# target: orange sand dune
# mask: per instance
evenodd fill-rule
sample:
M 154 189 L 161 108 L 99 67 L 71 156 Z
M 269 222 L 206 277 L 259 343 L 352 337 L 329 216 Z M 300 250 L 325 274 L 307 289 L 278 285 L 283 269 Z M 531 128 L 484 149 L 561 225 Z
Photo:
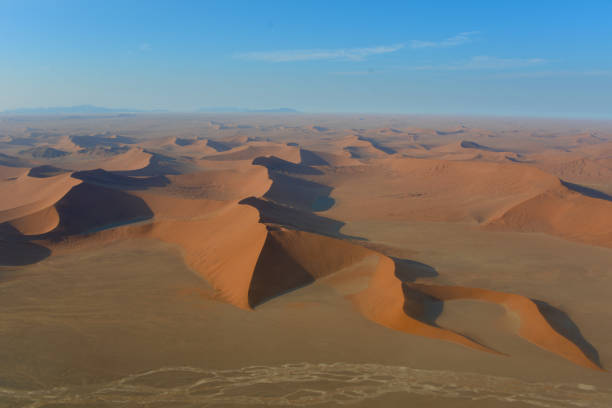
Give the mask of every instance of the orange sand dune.
M 141 198 L 151 210 L 154 215 L 155 220 L 176 219 L 181 219 L 186 220 L 196 218 L 209 218 L 215 213 L 227 207 L 232 204 L 225 201 L 201 198 L 197 199 L 180 197 L 148 191 L 130 191 L 131 195 Z
M 205 198 L 219 200 L 231 200 L 238 201 L 245 197 L 262 195 L 269 189 L 271 182 L 265 168 L 258 166 L 249 165 L 234 165 L 230 168 L 222 169 L 211 169 L 203 171 L 179 175 L 168 175 L 167 177 L 170 182 L 170 186 L 165 189 L 174 194 L 194 198 Z
M 266 168 L 249 164 L 239 163 L 232 169 L 206 171 L 181 175 L 168 175 L 169 186 L 139 190 L 123 190 L 111 188 L 113 183 L 119 183 L 119 189 L 123 186 L 122 180 L 132 178 L 101 171 L 90 175 L 104 185 L 86 182 L 70 190 L 55 206 L 59 215 L 59 223 L 51 235 L 54 239 L 63 238 L 60 242 L 46 242 L 49 247 L 59 249 L 80 248 L 82 244 L 135 237 L 150 237 L 181 246 L 187 264 L 210 283 L 218 292 L 220 299 L 243 308 L 249 308 L 248 296 L 251 277 L 267 235 L 266 227 L 260 223 L 257 209 L 236 204 L 243 196 L 260 195 L 267 191 L 271 183 Z M 42 230 L 42 215 L 36 214 L 19 221 L 13 226 L 24 233 L 30 232 L 38 226 L 36 233 L 48 232 Z M 115 228 L 120 225 L 153 218 L 147 224 Z M 114 228 L 109 231 L 99 231 L 106 228 Z
M 369 250 L 343 241 L 306 232 L 282 229 L 269 231 L 254 270 L 248 293 L 248 302 L 250 306 L 254 307 L 268 299 L 308 284 L 358 262 L 371 253 Z
M 588 358 L 577 345 L 553 329 L 532 300 L 523 296 L 481 289 L 452 286 L 424 285 L 425 284 L 405 283 L 408 287 L 441 300 L 466 299 L 475 299 L 504 305 L 507 310 L 517 314 L 520 319 L 519 335 L 529 341 L 544 349 L 559 355 L 579 365 L 598 370 L 602 369 Z
M 81 149 L 80 148 L 80 147 L 76 145 L 68 135 L 65 135 L 60 137 L 58 141 L 54 144 L 54 147 L 58 149 L 63 150 L 74 153 Z
M 517 153 L 504 151 L 497 149 L 468 140 L 461 140 L 459 141 L 433 148 L 427 152 L 426 156 L 442 160 L 474 160 L 499 162 L 520 161 L 521 157 Z
M 147 182 L 152 178 L 136 178 L 106 172 L 102 170 L 79 173 L 86 183 L 68 193 L 56 206 L 60 213 L 60 226 L 55 234 L 71 235 L 118 224 L 150 218 L 189 221 L 211 218 L 211 214 L 219 211 L 238 202 L 244 196 L 263 194 L 269 187 L 271 183 L 266 170 L 259 166 L 248 165 L 229 170 L 219 170 L 179 175 L 169 175 L 166 183 L 159 185 Z
M 252 160 L 261 156 L 269 156 L 273 155 L 288 161 L 296 163 L 300 161 L 299 149 L 294 146 L 289 146 L 275 143 L 265 142 L 249 142 L 248 144 L 215 154 L 204 157 L 207 160 L 214 161 L 237 160 Z
M 81 183 L 81 181 L 71 177 L 70 174 L 62 174 L 57 176 L 45 178 L 39 178 L 24 176 L 19 177 L 18 179 L 6 181 L 0 183 L 0 195 L 2 199 L 0 202 L 0 223 L 24 217 L 31 214 L 38 212 L 53 205 L 65 195 L 72 187 Z
M 248 293 L 253 271 L 267 235 L 266 227 L 258 222 L 259 214 L 254 208 L 235 204 L 233 207 L 210 219 L 194 220 L 172 220 L 153 224 L 149 235 L 162 241 L 178 244 L 182 249 L 187 265 L 208 281 L 217 290 L 219 298 L 229 303 L 242 308 L 249 308 Z
M 426 312 L 423 304 L 425 299 L 414 299 L 414 292 L 406 296 L 404 285 L 395 275 L 395 266 L 393 261 L 385 256 L 380 256 L 379 263 L 367 289 L 359 293 L 349 296 L 359 311 L 368 319 L 389 328 L 411 334 L 453 342 L 482 351 L 496 352 L 483 345 L 477 343 L 457 333 L 426 323 L 421 320 Z
M 564 180 L 577 183 L 594 184 L 602 184 L 607 185 L 612 184 L 612 158 L 587 158 L 575 153 L 567 153 L 562 155 L 552 155 L 530 156 L 530 159 L 535 160 L 534 164 L 548 172 L 555 175 Z
M 86 157 L 80 157 L 78 161 L 69 160 L 65 166 L 78 171 L 89 170 L 100 168 L 109 171 L 119 171 L 136 170 L 144 168 L 149 165 L 152 155 L 146 152 L 142 148 L 134 147 L 127 150 L 127 152 L 112 156 L 109 158 L 100 158 L 94 157 L 90 158 Z
M 53 237 L 62 237 L 68 235 L 91 233 L 102 229 L 115 227 L 124 224 L 151 218 L 153 214 L 151 210 L 142 199 L 126 192 L 89 183 L 83 183 L 74 187 L 60 200 L 54 205 L 59 215 L 59 225 L 52 231 Z
M 314 150 L 300 149 L 300 163 L 309 166 L 331 166 L 335 167 L 342 166 L 361 165 L 362 163 L 352 158 L 349 152 L 344 151 L 336 152 L 329 152 Z
M 557 178 L 528 165 L 401 158 L 392 158 L 362 169 L 356 168 L 340 168 L 328 184 L 335 189 L 331 194 L 337 204 L 325 214 L 343 220 L 376 219 L 382 220 L 457 221 L 483 222 L 496 217 L 518 204 L 560 184 Z
M 400 281 L 394 274 L 395 268 L 392 260 L 384 256 L 380 256 L 378 267 L 372 277 L 368 288 L 356 294 L 349 296 L 363 315 L 369 319 L 390 328 L 416 335 L 449 341 L 483 351 L 496 352 L 483 345 L 475 342 L 455 332 L 436 326 L 434 318 L 428 317 L 428 304 L 455 299 L 473 299 L 496 303 L 505 306 L 508 311 L 517 314 L 520 319 L 519 335 L 541 348 L 554 353 L 576 364 L 600 371 L 600 366 L 587 357 L 583 351 L 572 341 L 555 330 L 544 316 L 534 301 L 520 295 L 473 288 L 419 284 Z
M 28 173 L 30 169 L 25 167 L 12 167 L 0 165 L 0 181 L 6 181 L 12 179 L 18 178 Z
M 174 199 L 170 197 L 161 197 L 139 192 L 142 202 L 147 204 L 147 208 L 159 211 L 151 222 L 131 225 L 100 231 L 92 235 L 70 237 L 58 242 L 45 242 L 46 245 L 59 252 L 79 250 L 85 247 L 102 243 L 141 237 L 154 238 L 166 242 L 178 245 L 183 254 L 186 264 L 215 288 L 219 299 L 241 308 L 249 309 L 248 295 L 252 274 L 267 236 L 266 227 L 258 222 L 259 216 L 257 210 L 248 206 L 198 200 Z M 64 219 L 65 226 L 60 225 L 56 233 L 72 234 L 85 230 L 82 225 L 87 219 Z M 105 212 L 104 218 L 117 218 L 117 212 Z M 207 211 L 207 216 L 199 211 Z
M 51 231 L 57 227 L 59 223 L 59 215 L 54 205 L 42 210 L 25 216 L 20 218 L 14 219 L 9 222 L 11 226 L 24 235 L 40 235 Z
M 62 252 L 124 239 L 153 238 L 178 246 L 187 265 L 214 288 L 218 299 L 243 309 L 254 309 L 271 299 L 320 280 L 337 290 L 343 282 L 327 278 L 341 271 L 350 282 L 336 292 L 346 295 L 365 318 L 385 327 L 410 334 L 456 343 L 478 351 L 502 353 L 454 331 L 438 326 L 436 311 L 447 299 L 474 299 L 501 304 L 521 318 L 519 335 L 546 350 L 586 367 L 599 369 L 572 340 L 563 336 L 551 325 L 534 301 L 519 295 L 462 287 L 423 285 L 400 280 L 394 260 L 372 249 L 330 236 L 349 238 L 340 233 L 344 221 L 383 220 L 484 223 L 486 228 L 544 232 L 579 241 L 612 247 L 612 203 L 567 190 L 558 178 L 526 163 L 505 163 L 520 156 L 483 144 L 488 132 L 459 127 L 446 131 L 424 130 L 406 131 L 391 127 L 348 131 L 315 126 L 309 128 L 297 127 L 291 132 L 303 134 L 303 140 L 289 143 L 279 135 L 278 143 L 249 138 L 217 139 L 171 137 L 137 143 L 138 139 L 128 139 L 129 146 L 114 150 L 99 146 L 81 154 L 70 138 L 63 138 L 55 145 L 76 153 L 67 158 L 65 168 L 87 171 L 41 178 L 26 177 L 25 172 L 0 167 L 0 175 L 7 175 L 0 184 L 0 220 L 8 235 Z M 435 138 L 429 145 L 415 143 L 427 137 Z M 411 150 L 420 158 L 401 157 Z M 218 130 L 238 126 L 218 125 Z
M 350 157 L 354 159 L 368 159 L 383 158 L 390 154 L 376 147 L 375 146 L 372 141 L 366 140 L 357 135 L 351 135 L 342 139 L 338 142 L 343 151 L 349 153 Z
M 612 202 L 606 200 L 588 197 L 570 190 L 563 186 L 547 191 L 521 203 L 512 208 L 498 218 L 490 222 L 486 227 L 495 230 L 508 230 L 526 232 L 541 232 L 559 236 L 568 239 L 601 246 L 612 247 Z
M 203 155 L 211 155 L 217 153 L 217 150 L 210 146 L 207 139 L 186 138 L 174 137 L 171 137 L 158 140 L 145 141 L 141 146 L 155 148 L 159 148 L 174 152 L 183 155 L 188 155 L 196 157 L 200 157 Z

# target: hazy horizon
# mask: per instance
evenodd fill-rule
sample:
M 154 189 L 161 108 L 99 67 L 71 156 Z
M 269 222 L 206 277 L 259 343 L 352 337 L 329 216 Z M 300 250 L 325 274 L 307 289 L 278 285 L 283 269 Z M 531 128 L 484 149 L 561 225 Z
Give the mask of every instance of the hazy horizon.
M 599 118 L 612 117 L 608 93 L 612 86 L 611 28 L 607 21 L 612 11 L 612 4 L 603 1 L 575 4 L 513 2 L 505 5 L 478 2 L 464 3 L 408 4 L 390 1 L 371 5 L 348 2 L 292 4 L 277 2 L 254 3 L 239 1 L 224 3 L 182 2 L 179 6 L 160 2 L 101 3 L 27 1 L 2 3 L 0 50 L 4 63 L 0 68 L 0 111 L 24 108 L 85 105 L 185 112 L 208 107 L 236 107 L 254 110 L 287 107 L 309 113 L 367 113 Z

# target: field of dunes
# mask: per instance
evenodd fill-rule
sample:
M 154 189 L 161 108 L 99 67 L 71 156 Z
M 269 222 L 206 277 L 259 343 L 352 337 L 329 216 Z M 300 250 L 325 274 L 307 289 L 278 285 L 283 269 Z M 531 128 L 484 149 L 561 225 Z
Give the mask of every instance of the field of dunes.
M 612 364 L 612 275 L 612 181 L 607 163 L 612 159 L 612 125 L 557 122 L 531 123 L 442 118 L 244 115 L 176 117 L 137 116 L 62 120 L 46 117 L 0 121 L 0 354 L 0 406 L 31 407 L 80 406 L 178 406 L 312 406 L 393 404 L 395 394 L 408 393 L 424 405 L 439 397 L 449 406 L 570 407 L 582 401 L 603 408 L 612 403 L 609 370 Z M 377 375 L 395 379 L 397 388 L 376 386 Z M 439 395 L 426 392 L 427 385 L 440 388 Z M 455 392 L 443 387 L 453 377 Z

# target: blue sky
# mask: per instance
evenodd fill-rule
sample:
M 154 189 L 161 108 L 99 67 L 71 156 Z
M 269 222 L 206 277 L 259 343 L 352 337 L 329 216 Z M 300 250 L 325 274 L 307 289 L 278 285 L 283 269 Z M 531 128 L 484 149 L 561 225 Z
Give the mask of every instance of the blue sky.
M 112 1 L 50 1 L 0 0 L 0 110 L 22 107 L 65 106 L 82 104 L 149 109 L 192 110 L 200 107 L 233 106 L 252 108 L 292 107 L 307 112 L 349 112 L 612 117 L 612 1 L 356 1 Z

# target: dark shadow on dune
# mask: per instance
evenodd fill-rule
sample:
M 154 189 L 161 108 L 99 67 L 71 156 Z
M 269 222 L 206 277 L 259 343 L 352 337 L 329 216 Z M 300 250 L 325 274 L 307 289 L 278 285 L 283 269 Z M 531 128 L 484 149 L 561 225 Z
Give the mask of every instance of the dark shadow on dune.
M 393 128 L 388 128 L 386 129 L 382 129 L 377 132 L 380 133 L 392 133 L 399 134 L 403 133 L 401 130 Z
M 264 195 L 265 198 L 279 204 L 307 211 L 311 211 L 315 212 L 328 210 L 333 206 L 334 201 L 329 195 L 333 189 L 325 185 L 273 171 L 269 171 L 269 177 L 273 182 L 270 188 Z
M 212 148 L 218 152 L 222 152 L 230 150 L 235 147 L 239 145 L 236 144 L 228 143 L 209 139 L 206 144 L 208 146 Z
M 260 157 L 270 154 L 269 148 L 271 147 L 267 146 L 247 145 L 244 148 L 226 152 L 222 152 L 219 154 L 206 155 L 200 158 L 204 160 L 215 161 L 222 161 L 245 160 L 253 160 Z
M 260 222 L 282 226 L 292 229 L 306 231 L 337 238 L 343 238 L 357 240 L 364 240 L 363 238 L 345 235 L 339 232 L 345 223 L 315 214 L 313 212 L 324 211 L 332 207 L 336 203 L 329 195 L 333 189 L 328 186 L 298 177 L 302 175 L 317 175 L 325 173 L 317 169 L 303 163 L 296 164 L 273 156 L 268 157 L 257 157 L 252 164 L 267 167 L 270 179 L 274 182 L 262 198 L 251 197 L 244 199 L 239 203 L 252 206 L 260 212 Z M 316 160 L 316 156 L 309 159 Z M 308 163 L 308 152 L 306 157 Z
M 307 166 L 328 166 L 330 162 L 328 162 L 322 158 L 316 153 L 312 151 L 304 149 L 300 149 L 300 160 L 301 160 L 300 164 Z
M 320 212 L 328 210 L 333 207 L 334 203 L 335 205 L 335 200 L 332 198 L 327 194 L 328 195 L 321 195 L 316 197 L 312 202 L 311 206 L 311 210 L 314 212 Z
M 13 156 L 2 153 L 0 153 L 0 165 L 6 166 L 9 167 L 30 167 L 30 162 L 22 159 L 18 157 Z
M 152 218 L 154 214 L 145 202 L 140 198 L 119 190 L 112 189 L 88 183 L 83 183 L 72 188 L 55 206 L 60 218 L 59 224 L 57 228 L 44 236 L 53 239 L 58 239 L 64 236 L 94 232 Z
M 435 327 L 439 327 L 436 323 L 436 321 L 443 311 L 444 307 L 444 302 L 432 296 L 419 291 L 403 283 L 402 284 L 402 288 L 404 296 L 404 301 L 403 310 L 405 314 L 424 323 Z
M 543 301 L 531 299 L 536 305 L 539 311 L 554 330 L 573 343 L 582 351 L 587 358 L 601 368 L 603 368 L 601 364 L 599 354 L 595 347 L 588 342 L 583 336 L 579 328 L 566 313 L 558 309 Z
M 91 184 L 126 190 L 141 190 L 153 187 L 162 187 L 168 185 L 170 182 L 165 176 L 161 175 L 142 178 L 144 177 L 132 177 L 119 173 L 106 171 L 102 169 L 97 169 L 95 170 L 81 171 L 73 173 L 72 177 Z
M 475 149 L 484 151 L 495 152 L 500 152 L 501 150 L 496 149 L 483 145 L 477 143 L 472 141 L 464 140 L 465 141 L 461 141 L 460 146 L 463 148 Z
M 429 278 L 438 276 L 436 269 L 426 264 L 416 261 L 391 257 L 395 264 L 395 274 L 397 278 L 403 282 L 413 282 L 420 278 Z
M 266 167 L 270 171 L 278 171 L 287 173 L 291 174 L 308 175 L 320 175 L 324 173 L 317 169 L 311 167 L 302 163 L 298 164 L 293 163 L 279 158 L 274 156 L 268 157 L 258 157 L 253 160 L 252 165 L 260 165 Z
M 404 313 L 431 326 L 439 327 L 436 323 L 437 318 L 442 314 L 444 306 L 443 301 L 413 288 L 406 284 L 414 281 L 419 278 L 439 276 L 437 272 L 432 266 L 416 261 L 406 259 L 390 258 L 394 261 L 395 267 L 395 275 L 402 283 L 402 289 L 404 296 Z
M 198 140 L 196 139 L 180 138 L 176 138 L 175 143 L 176 145 L 181 146 L 187 146 L 192 145 Z
M 451 330 L 437 324 L 437 320 L 442 314 L 444 310 L 445 301 L 441 300 L 436 297 L 420 291 L 412 287 L 407 283 L 403 282 L 402 287 L 404 298 L 403 311 L 406 315 L 430 326 L 449 331 L 465 338 L 472 342 L 499 354 L 506 355 L 506 354 L 490 347 L 469 335 L 456 330 Z
M 82 148 L 77 152 L 80 154 L 89 154 L 100 155 L 104 157 L 114 156 L 126 153 L 130 150 L 130 146 L 118 145 L 114 145 L 110 146 L 98 146 L 92 147 Z
M 356 159 L 366 159 L 367 155 L 362 154 L 361 151 L 362 149 L 358 147 L 352 146 L 347 146 L 343 148 L 343 150 L 349 153 L 351 158 Z
M 29 242 L 31 238 L 23 236 L 20 232 L 7 222 L 0 224 L 0 266 L 22 266 L 36 263 L 46 258 L 51 255 L 51 250 L 37 243 Z
M 43 246 L 30 242 L 17 242 L 0 240 L 0 266 L 21 266 L 36 263 L 46 258 L 51 255 L 51 250 Z
M 30 155 L 35 158 L 58 158 L 66 156 L 72 154 L 69 152 L 57 149 L 50 147 L 40 146 L 29 149 L 18 152 L 21 154 L 26 154 Z
M 442 315 L 445 305 L 445 301 L 434 296 L 423 292 L 409 285 L 419 278 L 434 277 L 439 276 L 435 268 L 423 263 L 406 259 L 391 258 L 395 264 L 395 275 L 402 283 L 402 289 L 404 298 L 403 311 L 406 315 L 430 326 L 449 331 L 461 336 L 492 351 L 506 355 L 498 350 L 493 349 L 467 334 L 455 330 L 451 330 L 441 326 L 437 323 L 437 319 Z
M 397 152 L 396 150 L 381 144 L 377 141 L 375 139 L 362 136 L 358 136 L 359 141 L 360 140 L 369 142 L 372 146 L 373 147 L 378 150 L 390 155 L 394 154 Z
M 82 148 L 92 148 L 98 146 L 110 147 L 114 147 L 123 144 L 132 144 L 136 143 L 136 140 L 132 138 L 118 135 L 114 136 L 99 134 L 97 135 L 76 135 L 70 136 L 71 141 L 78 146 Z
M 36 263 L 46 258 L 51 255 L 51 250 L 37 243 L 29 242 L 30 238 L 24 236 L 16 229 L 8 223 L 2 223 L 0 226 L 0 266 L 21 266 Z
M 340 229 L 344 226 L 343 222 L 320 216 L 309 212 L 288 207 L 260 198 L 252 197 L 241 200 L 240 204 L 250 205 L 259 211 L 261 223 L 280 225 L 290 229 L 306 231 L 337 238 L 341 238 L 357 240 L 365 240 L 364 238 L 349 236 L 340 233 Z
M 586 196 L 593 198 L 600 199 L 608 201 L 612 201 L 612 196 L 600 191 L 591 188 L 561 180 L 561 183 L 567 188 L 571 190 Z
M 454 135 L 461 134 L 465 132 L 463 129 L 459 129 L 461 130 L 451 131 L 440 131 L 436 130 L 436 134 L 441 136 L 450 135 Z
M 254 270 L 248 292 L 248 300 L 249 306 L 253 308 L 267 301 L 312 283 L 316 280 L 310 274 L 284 250 L 282 246 L 272 234 L 268 234 Z
M 32 146 L 38 142 L 35 138 L 23 137 L 10 138 L 12 139 L 8 142 L 4 142 L 7 144 L 13 146 Z M 24 152 L 19 152 L 20 154 Z
M 49 165 L 41 165 L 43 166 L 38 166 L 30 169 L 28 173 L 28 177 L 44 178 L 56 176 L 70 171 L 68 170 Z

